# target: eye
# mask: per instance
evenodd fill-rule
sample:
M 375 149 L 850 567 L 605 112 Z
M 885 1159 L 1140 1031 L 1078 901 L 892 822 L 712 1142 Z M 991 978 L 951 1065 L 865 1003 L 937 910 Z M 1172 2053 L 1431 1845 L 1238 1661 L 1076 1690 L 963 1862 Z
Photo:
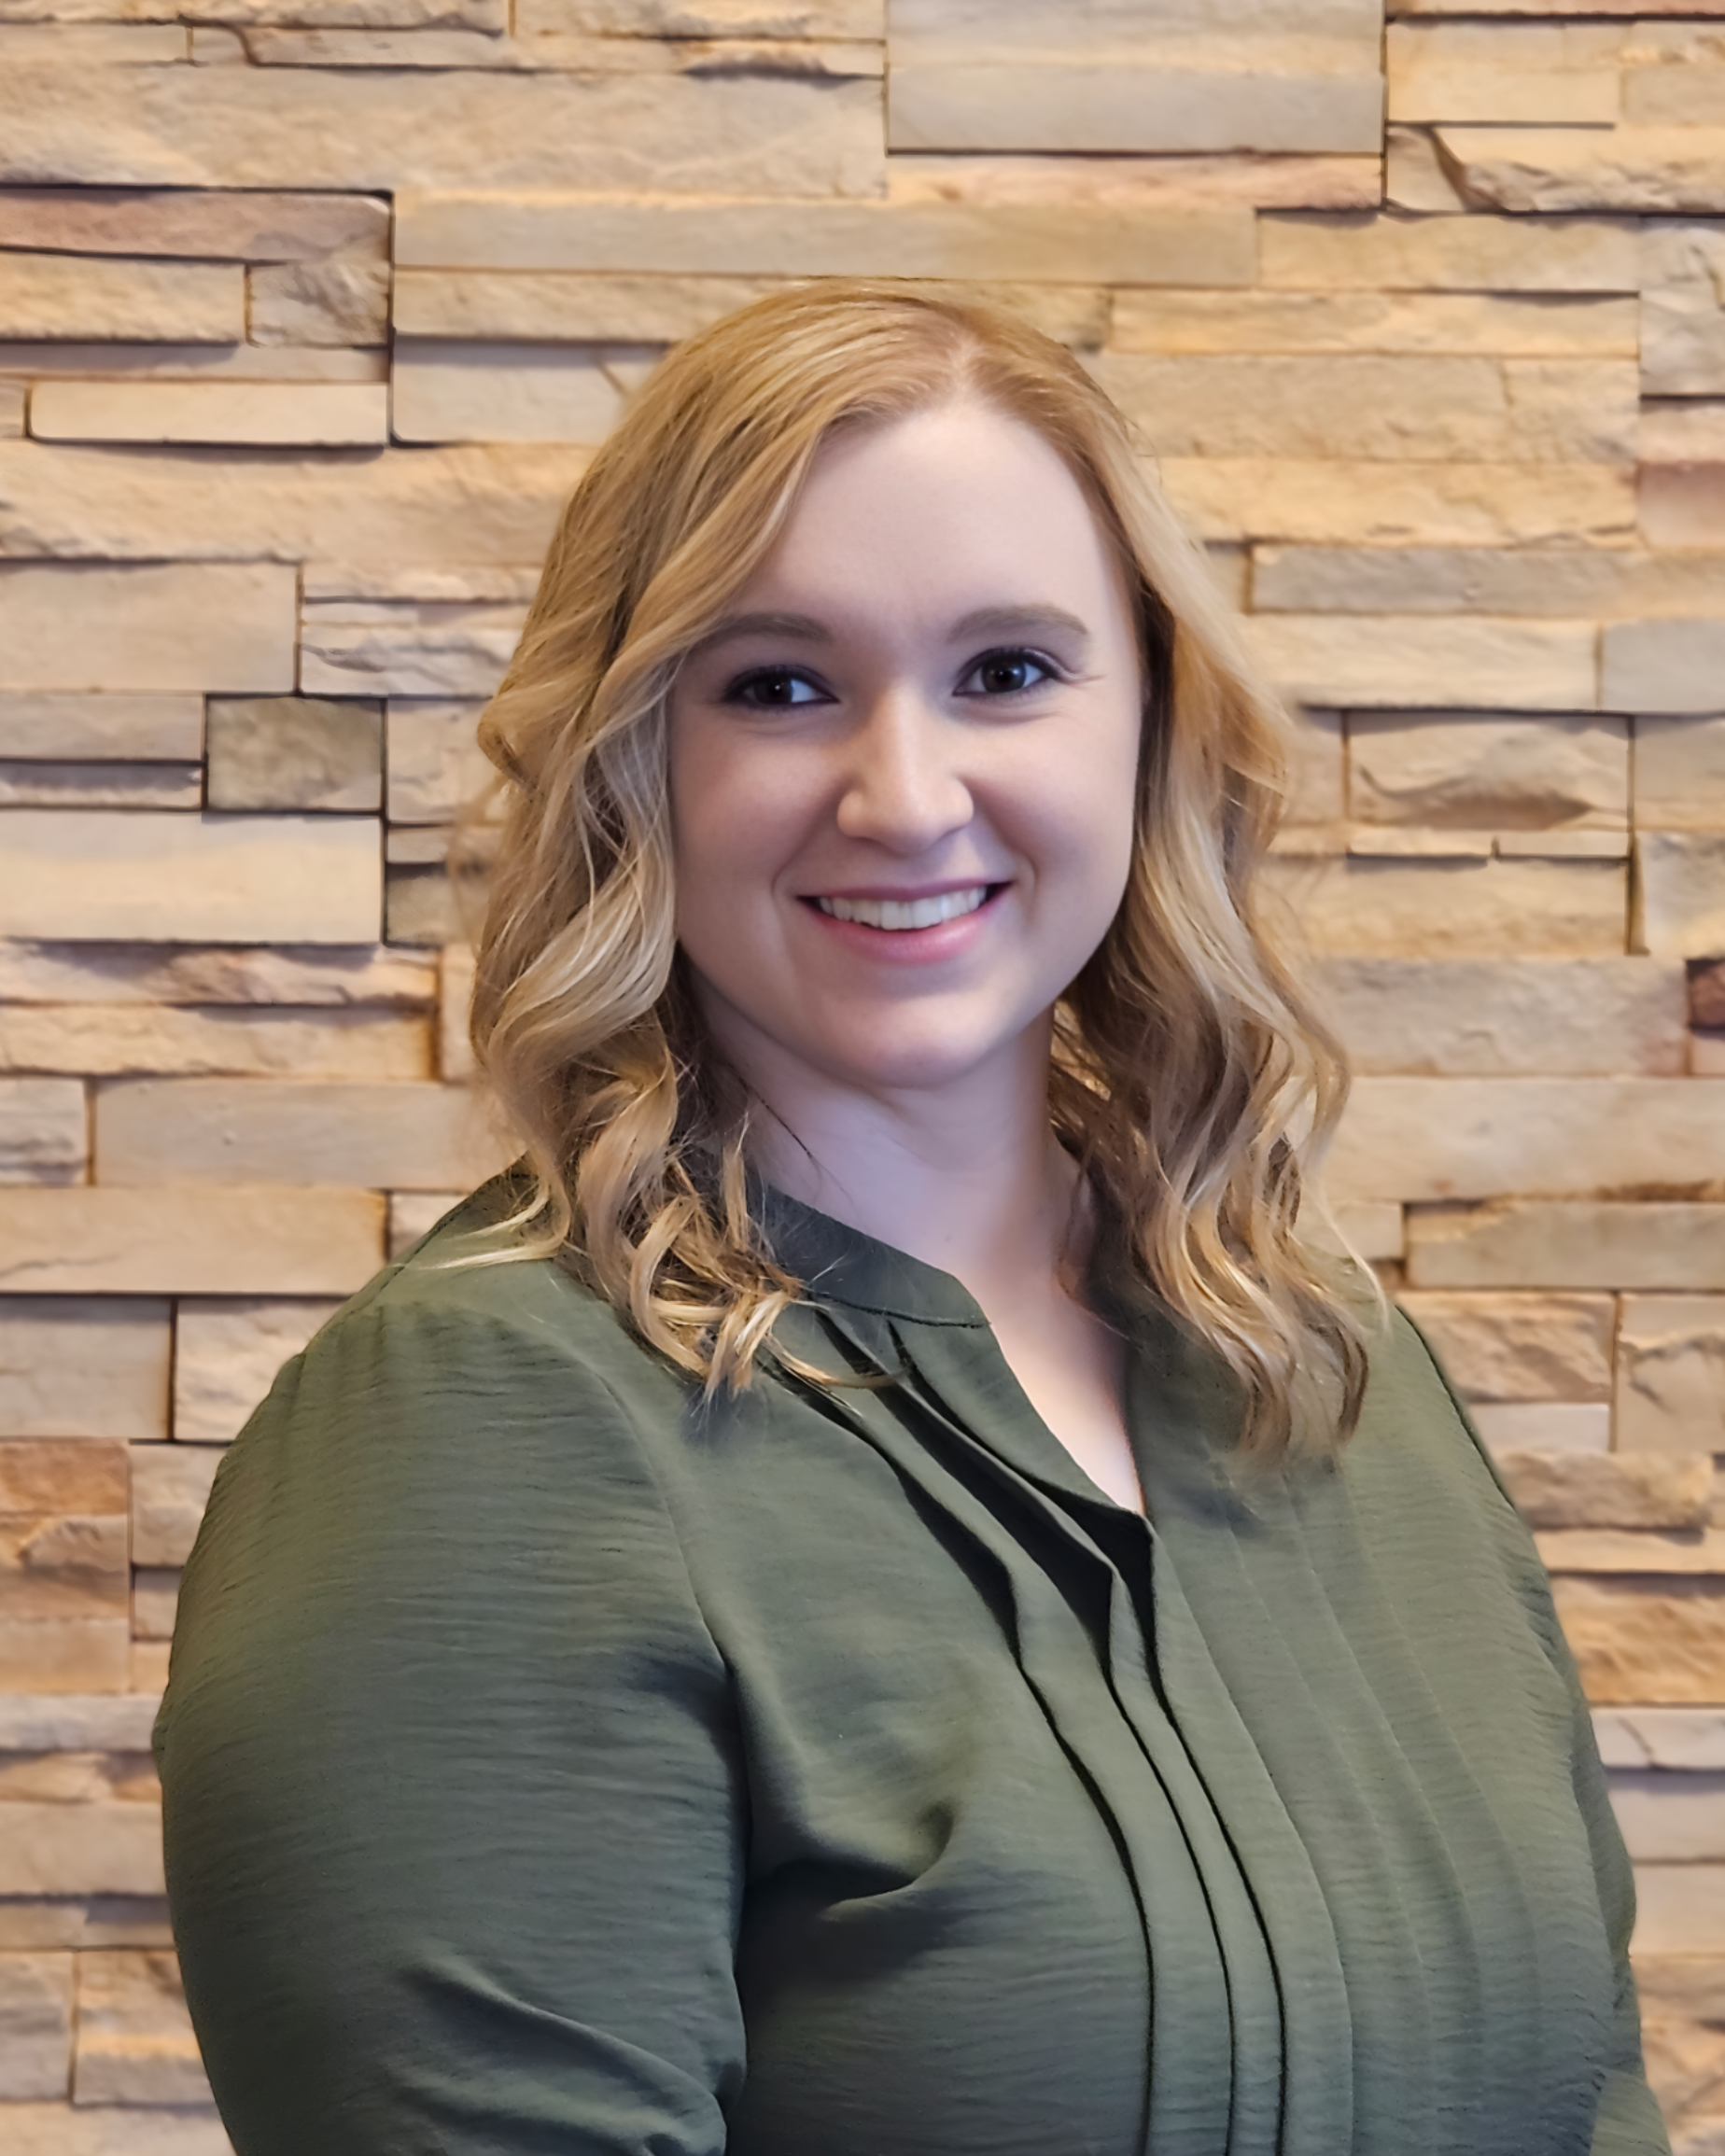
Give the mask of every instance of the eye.
M 1059 678 L 1059 670 L 1051 660 L 1027 650 L 1008 649 L 988 652 L 974 661 L 958 683 L 958 693 L 994 698 L 1021 694 Z
M 722 701 L 751 709 L 783 709 L 829 700 L 824 691 L 804 672 L 789 667 L 755 668 L 736 678 L 724 689 Z

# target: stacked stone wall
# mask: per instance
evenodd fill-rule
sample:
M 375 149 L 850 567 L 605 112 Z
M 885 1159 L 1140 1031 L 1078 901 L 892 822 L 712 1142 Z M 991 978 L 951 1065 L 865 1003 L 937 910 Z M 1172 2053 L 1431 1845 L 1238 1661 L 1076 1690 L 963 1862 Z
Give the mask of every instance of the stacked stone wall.
M 849 270 L 976 279 L 1076 347 L 1141 426 L 1269 669 L 1305 707 L 1297 809 L 1276 862 L 1361 1073 L 1334 1169 L 1345 1220 L 1443 1353 L 1539 1538 L 1592 1701 L 1642 1894 L 1637 1950 L 1654 2074 L 1686 2156 L 1725 2152 L 1725 0 L 0 0 L 0 2147 L 20 2156 L 214 2156 L 224 2149 L 175 1986 L 147 1742 L 184 1561 L 217 1462 L 283 1356 L 498 1155 L 462 1043 L 469 969 L 440 861 L 477 770 L 472 721 L 512 650 L 557 505 L 666 344 L 783 279 Z

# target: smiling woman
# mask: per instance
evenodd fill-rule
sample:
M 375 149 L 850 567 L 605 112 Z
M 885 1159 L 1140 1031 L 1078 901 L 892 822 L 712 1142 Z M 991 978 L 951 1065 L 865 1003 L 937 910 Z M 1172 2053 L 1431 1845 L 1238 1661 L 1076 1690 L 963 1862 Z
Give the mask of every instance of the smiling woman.
M 1626 1958 L 1634 1901 L 1586 1712 L 1535 1552 L 1417 1335 L 1297 1232 L 1306 1176 L 1340 1104 L 1344 1073 L 1259 916 L 1253 879 L 1279 813 L 1279 719 L 1114 410 L 1064 351 L 974 302 L 918 287 L 835 283 L 766 300 L 684 346 L 650 384 L 575 493 L 485 736 L 511 801 L 480 967 L 474 1038 L 528 1150 L 350 1305 L 288 1368 L 224 1463 L 186 1579 L 159 1742 L 175 1932 L 211 2081 L 240 2156 L 1664 2156 Z

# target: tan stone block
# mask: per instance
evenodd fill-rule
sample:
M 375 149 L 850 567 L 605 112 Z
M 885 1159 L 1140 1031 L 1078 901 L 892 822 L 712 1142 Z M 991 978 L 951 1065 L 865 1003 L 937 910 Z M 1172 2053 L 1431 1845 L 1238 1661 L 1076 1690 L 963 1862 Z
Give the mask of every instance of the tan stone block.
M 1108 344 L 1119 352 L 1166 354 L 1367 354 L 1517 356 L 1624 359 L 1637 355 L 1636 301 L 1627 298 L 1559 295 L 1527 297 L 1470 293 L 1249 290 L 1157 292 L 1128 288 L 1115 294 Z
M 1206 539 L 1241 539 L 1330 545 L 1459 547 L 1627 544 L 1634 536 L 1637 511 L 1635 486 L 1628 471 L 1604 464 L 1540 466 L 1465 462 L 1374 461 L 1336 458 L 1162 458 L 1158 469 L 1170 500 L 1189 525 Z M 1692 523 L 1704 514 L 1725 533 L 1724 484 L 1718 504 L 1681 511 Z M 1644 518 L 1648 493 L 1645 477 L 1640 493 Z
M 171 1946 L 172 1933 L 164 1897 L 97 1896 L 80 1898 L 12 1897 L 0 1903 L 0 1944 L 13 1949 L 70 1951 L 93 1946 Z M 8 2120 L 18 2117 L 16 2108 L 7 2114 Z
M 293 575 L 282 566 L 175 563 L 152 567 L 16 562 L 0 567 L 0 679 L 7 689 L 34 691 L 136 690 L 140 691 L 273 690 L 293 685 L 294 595 Z
M 0 337 L 8 339 L 80 340 L 135 339 L 217 344 L 242 342 L 245 336 L 244 274 L 238 266 L 216 263 L 133 261 L 68 255 L 0 252 Z M 18 69 L 5 78 L 15 85 L 30 72 Z M 130 82 L 133 72 L 128 69 L 114 79 Z
M 8 23 L 0 27 L 0 66 L 19 66 L 49 63 L 60 68 L 176 63 L 188 59 L 189 36 L 180 24 L 119 21 L 44 24 Z
M 1625 1298 L 1618 1348 L 1616 1412 L 1618 1443 L 1623 1451 L 1682 1458 L 1725 1451 L 1725 1295 L 1630 1295 Z
M 84 1089 L 80 1084 L 48 1078 L 10 1078 L 0 1080 L 0 1183 L 64 1183 L 81 1180 L 87 1155 Z
M 37 1621 L 0 1617 L 0 1685 L 13 1692 L 125 1691 L 131 1673 L 129 1626 L 122 1617 Z M 6 1855 L 0 1847 L 0 1882 L 6 1878 Z M 0 1885 L 0 1892 L 31 1890 Z
M 1689 969 L 1691 1021 L 1698 1027 L 1714 1026 L 1725 1027 L 1725 959 L 1702 967 Z
M 1607 1768 L 1658 1768 L 1674 1771 L 1710 1771 L 1725 1770 L 1725 1712 L 1718 1707 L 1638 1706 L 1596 1707 L 1592 1715 L 1602 1760 Z
M 0 384 L 0 437 L 14 439 L 21 438 L 24 431 L 24 391 L 22 386 Z
M 230 259 L 255 262 L 302 261 L 331 254 L 384 256 L 388 247 L 389 212 L 386 199 L 354 195 L 168 189 L 155 191 L 16 187 L 0 195 L 0 247 L 77 254 Z
M 1279 615 L 1252 617 L 1247 641 L 1259 666 L 1293 695 L 1325 706 L 1503 710 L 1505 707 L 1573 713 L 1592 710 L 1597 700 L 1595 631 L 1592 623 L 1414 616 Z M 1577 736 L 1605 755 L 1606 732 Z M 1547 745 L 1548 757 L 1557 749 L 1555 735 Z
M 0 1433 L 8 1437 L 147 1438 L 166 1436 L 171 1340 L 167 1303 L 135 1298 L 19 1296 L 0 1299 Z
M 534 597 L 540 582 L 539 566 L 519 565 L 324 561 L 306 563 L 302 575 L 302 597 L 307 601 L 409 601 L 420 604 L 513 603 L 525 609 Z
M 1637 435 L 1640 462 L 1644 465 L 1679 465 L 1725 463 L 1725 400 L 1691 397 L 1642 401 Z
M 602 357 L 584 349 L 410 342 L 396 348 L 392 414 L 397 439 L 411 441 L 543 441 L 596 443 L 608 433 L 622 407 L 620 391 Z
M 88 808 L 128 807 L 189 810 L 200 808 L 203 801 L 203 767 L 199 764 L 74 763 L 62 764 L 28 761 L 0 763 L 0 806 Z
M 209 805 L 214 809 L 303 809 L 365 811 L 382 807 L 382 704 L 375 702 L 330 702 L 297 696 L 264 700 L 210 700 L 207 736 Z
M 1681 966 L 1638 959 L 1571 959 L 1560 964 L 1541 960 L 1333 958 L 1324 961 L 1317 977 L 1325 1010 L 1343 1037 L 1355 1071 L 1381 1075 L 1680 1075 L 1687 1069 L 1685 985 Z
M 1637 1991 L 1644 2013 L 1655 2018 L 1679 2017 L 1696 2021 L 1725 2023 L 1725 1954 L 1658 1955 L 1635 1952 L 1634 1967 Z
M 1558 1612 L 1590 1699 L 1600 1702 L 1707 1703 L 1725 1696 L 1725 1579 L 1595 1575 L 1560 1576 L 1552 1582 Z
M 1725 1571 L 1725 1530 L 1709 1528 L 1698 1531 L 1575 1529 L 1536 1534 L 1536 1547 L 1548 1573 L 1717 1574 Z
M 1389 107 L 1392 119 L 1609 126 L 1619 116 L 1619 66 L 1625 33 L 1614 26 L 1574 22 L 1547 25 L 1421 23 L 1392 22 L 1385 36 Z
M 306 382 L 378 382 L 387 379 L 386 355 L 381 350 L 153 343 L 37 343 L 0 341 L 0 375 L 33 379 L 81 379 Z
M 73 1957 L 70 1953 L 0 1953 L 0 2099 L 12 2103 L 35 2099 L 63 2098 L 68 2092 L 72 2039 Z
M 518 608 L 483 605 L 400 605 L 307 601 L 302 617 L 301 679 L 307 690 L 369 691 L 395 697 L 468 696 L 480 703 L 496 690 L 519 640 L 526 611 Z
M 409 1010 L 431 1008 L 436 999 L 436 962 L 417 954 L 380 946 L 289 948 L 189 947 L 122 944 L 0 941 L 0 1001 L 30 1004 L 281 1004 L 336 1009 L 370 1005 Z
M 484 1111 L 467 1089 L 438 1085 L 296 1084 L 288 1080 L 107 1081 L 97 1089 L 94 1146 L 100 1181 L 109 1186 L 182 1183 L 352 1184 L 375 1190 L 466 1188 L 494 1172 L 511 1155 L 487 1128 Z
M 247 280 L 247 305 L 250 340 L 259 344 L 355 346 L 384 345 L 388 338 L 390 274 L 386 263 L 340 260 L 273 266 L 251 271 Z
M 463 1194 L 453 1191 L 434 1192 L 396 1192 L 388 1195 L 388 1248 L 391 1260 L 400 1257 L 434 1227 L 461 1199 Z
M 267 1393 L 283 1363 L 298 1352 L 341 1305 L 331 1300 L 230 1299 L 186 1298 L 177 1309 L 174 1396 L 174 1434 L 176 1440 L 220 1445 L 231 1440 Z
M 211 1483 L 224 1455 L 224 1447 L 175 1443 L 165 1445 L 141 1445 L 131 1448 L 132 1489 L 132 1555 L 137 1564 L 153 1567 L 178 1567 L 189 1556 L 208 1499 Z
M 383 444 L 388 438 L 388 393 L 382 384 L 107 383 L 68 381 L 37 385 L 31 401 L 31 433 L 37 439 L 55 441 L 308 446 L 360 446 Z
M 452 828 L 444 826 L 393 826 L 386 833 L 386 860 L 387 864 L 430 865 L 448 866 L 456 833 Z
M 383 1260 L 384 1211 L 381 1197 L 361 1189 L 203 1188 L 176 1190 L 165 1197 L 159 1190 L 79 1188 L 68 1190 L 0 1189 L 0 1295 L 77 1294 L 345 1295 L 359 1287 Z
M 1438 132 L 1439 147 L 1465 198 L 1479 208 L 1520 214 L 1581 212 L 1710 212 L 1725 208 L 1725 127 L 1624 125 L 1611 129 L 1442 127 Z
M 881 182 L 878 83 L 810 77 L 583 76 L 404 69 L 162 67 L 96 71 L 81 81 L 76 101 L 43 94 L 40 68 L 12 69 L 0 85 L 0 179 L 74 170 L 93 185 L 372 189 L 475 187 L 819 196 L 872 192 Z
M 516 26 L 521 33 L 564 32 L 646 38 L 692 39 L 741 37 L 880 39 L 885 35 L 885 0 L 522 0 Z
M 1374 209 L 1381 207 L 1431 214 L 1448 214 L 1465 211 L 1467 205 L 1452 182 L 1438 155 L 1432 130 L 1405 123 L 1392 122 L 1386 126 L 1383 182 L 1379 201 L 1361 205 Z
M 1563 1402 L 1482 1403 L 1471 1410 L 1480 1438 L 1494 1459 L 1539 1455 L 1606 1455 L 1610 1449 L 1610 1409 L 1606 1404 Z
M 7 1895 L 115 1893 L 128 1895 L 161 1895 L 164 1890 L 161 1864 L 160 1814 L 154 1804 L 125 1801 L 80 1803 L 7 1803 L 4 1814 L 7 1832 L 0 1839 L 0 1892 Z
M 1725 110 L 1725 65 L 1704 63 L 1692 58 L 1681 66 L 1630 67 L 1622 79 L 1622 118 L 1632 125 L 1654 128 L 1718 126 L 1720 113 Z
M 12 1622 L 60 1622 L 110 1618 L 126 1610 L 128 1582 L 126 1525 L 124 1514 L 105 1515 L 0 1513 L 0 1616 Z
M 542 445 L 472 445 L 423 451 L 411 457 L 333 458 L 323 453 L 278 454 L 260 464 L 253 453 L 205 449 L 162 450 L 147 458 L 118 458 L 99 446 L 19 444 L 21 462 L 0 441 L 0 546 L 14 554 L 203 559 L 269 555 L 285 562 L 340 553 L 398 561 L 524 562 L 541 555 L 566 497 L 586 461 L 586 452 Z M 217 687 L 264 686 L 230 680 Z
M 388 816 L 391 823 L 444 823 L 452 820 L 467 803 L 476 798 L 495 776 L 475 739 L 475 726 L 483 707 L 477 703 L 414 702 L 390 699 L 387 708 Z
M 1620 829 L 1628 812 L 1629 749 L 1626 721 L 1565 716 L 1544 720 L 1423 712 L 1412 720 L 1355 713 L 1349 721 L 1350 806 L 1354 817 L 1370 822 L 1443 828 L 1526 830 L 1559 825 Z
M 181 1006 L 160 1009 L 113 1003 L 85 1006 L 0 1007 L 0 1071 L 72 1072 L 91 1076 L 164 1075 L 425 1080 L 434 1075 L 431 1028 L 422 1016 L 387 1011 Z
M 509 26 L 506 0 L 220 0 L 208 12 L 218 14 L 222 22 L 245 27 L 280 22 L 299 24 L 310 20 L 327 27 L 419 29 L 470 28 L 502 35 Z M 17 6 L 111 6 L 114 0 L 13 0 Z
M 1695 466 L 1645 466 L 1638 474 L 1637 505 L 1642 536 L 1653 547 L 1725 549 L 1725 463 Z
M 147 1754 L 159 1699 L 105 1696 L 48 1698 L 35 1695 L 0 1695 L 0 1753 L 66 1753 L 88 1752 Z
M 440 1073 L 446 1083 L 464 1083 L 475 1077 L 477 1068 L 470 1034 L 470 1013 L 475 981 L 476 960 L 472 946 L 466 943 L 447 945 L 440 956 L 439 1053 Z
M 346 944 L 369 942 L 377 935 L 380 872 L 376 825 L 363 819 L 20 809 L 0 811 L 0 933 L 26 937 L 55 935 L 185 941 L 220 939 Z
M 1608 1295 L 1520 1295 L 1413 1292 L 1397 1298 L 1442 1363 L 1462 1397 L 1470 1402 L 1606 1402 L 1611 1396 L 1614 1302 Z
M 1126 221 L 1112 208 L 1033 203 L 984 205 L 963 203 L 629 202 L 614 180 L 603 195 L 509 195 L 493 180 L 484 193 L 429 193 L 408 188 L 397 198 L 396 257 L 399 267 L 791 277 L 842 274 L 1151 285 L 1248 285 L 1255 279 L 1252 216 L 1242 207 L 1162 209 Z
M 1634 947 L 1660 958 L 1712 958 L 1725 953 L 1725 831 L 1704 833 L 1644 831 L 1637 837 Z
M 160 1694 L 164 1690 L 168 1675 L 171 1649 L 171 1642 L 133 1639 L 129 1644 L 129 1682 L 131 1689 Z
M 1712 2129 L 1725 2124 L 1725 2032 L 1647 2016 L 1642 2026 L 1642 2051 L 1648 2082 L 1666 2117 L 1681 2120 L 1680 2136 L 1673 2143 L 1686 2156 L 1708 2156 L 1708 2142 L 1718 2149 Z M 1647 1869 L 1676 1869 L 1650 1865 Z
M 1147 158 L 1123 154 L 924 153 L 899 151 L 888 161 L 887 197 L 900 206 L 961 202 L 990 206 L 1059 203 L 1085 210 L 1111 204 L 1129 217 L 1173 207 L 1252 207 L 1342 211 L 1377 207 L 1382 200 L 1382 159 L 1351 154 L 1197 153 Z
M 1356 1083 L 1327 1172 L 1339 1193 L 1409 1202 L 1472 1200 L 1523 1194 L 1560 1197 L 1652 1187 L 1672 1191 L 1725 1182 L 1725 1083 L 1703 1079 L 1366 1077 Z
M 1602 701 L 1613 710 L 1671 714 L 1717 712 L 1725 703 L 1725 621 L 1663 621 L 1608 623 L 1602 635 Z
M 1659 1954 L 1708 1952 L 1725 1933 L 1725 1865 L 1636 1865 L 1634 1878 L 1637 1901 L 1636 1946 L 1638 1953 Z M 1709 2151 L 1687 2149 L 1684 2156 L 1711 2156 Z
M 1251 604 L 1256 612 L 1589 617 L 1680 617 L 1725 607 L 1725 559 L 1652 554 L 1641 550 L 1389 547 L 1261 546 L 1254 550 Z
M 1342 1204 L 1329 1209 L 1347 1248 L 1367 1263 L 1401 1261 L 1404 1249 L 1404 1231 L 1402 1208 L 1392 1204 Z
M 126 1505 L 127 1446 L 119 1440 L 8 1438 L 0 1442 L 0 1513 L 38 1515 L 58 1514 L 121 1515 Z
M 1634 766 L 1636 823 L 1663 830 L 1725 830 L 1725 717 L 1647 716 L 1636 720 Z M 1716 700 L 1725 704 L 1725 684 L 1715 690 Z
M 1675 1202 L 1545 1203 L 1535 1201 L 1498 1206 L 1446 1206 L 1412 1211 L 1409 1220 L 1408 1278 L 1414 1286 L 1473 1288 L 1725 1289 L 1725 1205 Z
M 1521 218 L 1471 216 L 1412 217 L 1392 214 L 1268 216 L 1259 220 L 1260 280 L 1265 286 L 1293 289 L 1436 290 L 1589 293 L 1635 293 L 1640 287 L 1636 226 L 1628 219 L 1582 218 L 1531 226 Z
M 1497 1466 L 1512 1497 L 1529 1526 L 1540 1529 L 1601 1527 L 1699 1530 L 1705 1527 L 1714 1475 L 1711 1460 L 1674 1460 L 1594 1453 L 1534 1450 L 1497 1453 Z
M 186 2105 L 208 2103 L 209 2091 L 187 2010 L 175 1958 L 171 1952 L 87 1952 L 77 1956 L 77 2034 L 73 2101 L 80 2105 Z
M 0 755 L 11 759 L 196 762 L 203 750 L 203 702 L 200 693 L 77 694 L 29 692 L 0 693 Z
M 440 947 L 477 933 L 479 922 L 469 917 L 450 875 L 442 868 L 403 865 L 388 868 L 386 882 L 386 932 L 391 944 Z
M 1716 225 L 1654 219 L 1643 226 L 1641 323 L 1642 375 L 1644 393 L 1653 396 L 1689 396 L 1725 393 L 1725 231 Z
M 1265 883 L 1288 906 L 1310 949 L 1321 955 L 1446 959 L 1524 958 L 1603 958 L 1622 956 L 1627 908 L 1626 878 L 1620 862 L 1480 859 L 1403 860 L 1361 858 L 1315 861 L 1278 858 L 1269 863 Z

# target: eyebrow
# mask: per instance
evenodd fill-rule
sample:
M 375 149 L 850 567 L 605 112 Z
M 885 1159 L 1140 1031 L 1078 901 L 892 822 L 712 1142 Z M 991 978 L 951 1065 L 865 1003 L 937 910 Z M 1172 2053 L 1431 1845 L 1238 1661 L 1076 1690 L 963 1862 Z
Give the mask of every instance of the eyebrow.
M 1056 605 L 1034 605 L 984 608 L 971 611 L 953 624 L 949 637 L 954 644 L 978 635 L 1016 635 L 1057 628 L 1088 645 L 1090 632 L 1081 618 Z M 703 651 L 747 637 L 761 636 L 829 646 L 834 639 L 830 628 L 815 617 L 793 613 L 764 611 L 722 617 L 696 647 Z

